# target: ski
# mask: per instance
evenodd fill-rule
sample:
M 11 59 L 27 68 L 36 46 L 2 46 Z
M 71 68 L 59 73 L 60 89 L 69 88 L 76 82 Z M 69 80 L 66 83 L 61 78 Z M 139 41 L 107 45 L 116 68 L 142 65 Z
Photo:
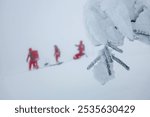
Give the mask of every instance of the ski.
M 60 65 L 64 62 L 59 62 L 57 63 L 52 64 L 46 63 L 45 62 L 44 67 L 49 67 L 59 65 Z
M 54 66 L 62 64 L 64 62 L 60 62 L 58 63 L 48 65 L 50 66 Z

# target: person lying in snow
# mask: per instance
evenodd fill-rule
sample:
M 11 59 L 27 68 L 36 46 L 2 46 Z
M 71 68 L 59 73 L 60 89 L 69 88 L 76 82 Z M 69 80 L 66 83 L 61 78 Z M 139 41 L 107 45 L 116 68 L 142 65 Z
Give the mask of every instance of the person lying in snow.
M 84 52 L 85 48 L 84 43 L 83 45 L 82 39 L 79 44 L 80 45 L 76 45 L 74 46 L 78 47 L 78 51 L 80 51 L 78 53 L 74 55 L 73 59 L 78 59 L 85 54 Z

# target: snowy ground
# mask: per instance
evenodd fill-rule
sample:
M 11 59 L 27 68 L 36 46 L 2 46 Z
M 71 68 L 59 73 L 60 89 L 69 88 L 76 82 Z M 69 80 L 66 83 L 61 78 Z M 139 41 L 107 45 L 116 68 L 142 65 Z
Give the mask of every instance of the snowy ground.
M 50 67 L 31 72 L 26 72 L 2 78 L 0 84 L 0 94 L 1 92 L 0 98 L 3 99 L 150 99 L 150 93 L 149 89 L 150 79 L 150 75 L 149 71 L 150 67 L 147 63 L 150 59 L 149 51 L 150 47 L 143 44 L 139 42 L 132 43 L 126 42 L 127 46 L 124 46 L 125 50 L 125 55 L 121 56 L 126 62 L 130 65 L 131 69 L 129 72 L 125 70 L 119 65 L 115 64 L 116 78 L 110 81 L 105 85 L 103 86 L 95 79 L 94 79 L 92 71 L 87 71 L 86 68 L 92 59 L 93 58 L 87 58 L 85 57 L 80 60 L 76 61 L 72 61 L 61 65 L 60 66 Z M 136 53 L 133 48 L 141 48 L 140 54 L 137 49 Z
M 2 17 L 0 20 L 0 51 L 1 55 L 0 60 L 0 99 L 150 99 L 150 71 L 149 73 L 150 67 L 149 63 L 150 57 L 150 46 L 137 41 L 130 42 L 126 39 L 124 46 L 120 47 L 124 50 L 123 54 L 114 53 L 130 66 L 131 70 L 127 71 L 116 63 L 114 66 L 115 72 L 115 79 L 109 81 L 106 85 L 102 85 L 94 78 L 92 70 L 88 71 L 86 68 L 92 60 L 96 57 L 98 48 L 94 48 L 88 39 L 84 27 L 82 10 L 86 0 L 62 0 L 64 1 L 56 0 L 46 0 L 42 1 L 38 0 L 32 1 L 28 0 L 24 1 L 16 0 L 2 0 L 0 3 L 0 14 Z M 29 72 L 27 66 L 26 59 L 28 48 L 32 47 L 39 50 L 40 56 L 40 66 L 42 66 L 44 62 L 49 62 L 54 63 L 53 52 L 53 44 L 58 44 L 62 51 L 62 60 L 67 62 L 59 66 L 49 67 Z M 76 51 L 74 44 L 78 43 L 81 38 L 85 43 L 88 56 L 76 61 L 69 61 Z

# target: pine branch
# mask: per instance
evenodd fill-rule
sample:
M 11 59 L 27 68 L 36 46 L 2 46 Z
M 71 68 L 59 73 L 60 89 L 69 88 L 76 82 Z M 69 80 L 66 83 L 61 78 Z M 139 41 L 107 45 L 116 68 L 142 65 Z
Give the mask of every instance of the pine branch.
M 130 70 L 130 67 L 128 66 L 122 61 L 118 58 L 113 55 L 112 54 L 112 59 L 119 63 L 121 65 L 127 70 Z
M 139 35 L 150 36 L 150 34 L 149 34 L 145 32 L 140 30 L 134 29 L 133 31 L 134 33 Z
M 106 65 L 108 72 L 109 75 L 112 75 L 110 67 L 110 65 L 107 58 L 105 54 L 103 55 L 105 55 L 105 59 Z
M 88 64 L 87 70 L 91 69 L 101 58 L 101 55 L 100 55 L 94 59 L 90 64 L 89 66 Z
M 106 45 L 104 50 L 106 51 L 104 51 L 107 59 L 108 59 L 108 62 L 112 63 L 113 62 L 110 51 L 109 50 L 107 46 Z
M 122 50 L 116 46 L 112 44 L 109 42 L 106 44 L 113 49 L 120 53 L 123 53 L 123 50 Z

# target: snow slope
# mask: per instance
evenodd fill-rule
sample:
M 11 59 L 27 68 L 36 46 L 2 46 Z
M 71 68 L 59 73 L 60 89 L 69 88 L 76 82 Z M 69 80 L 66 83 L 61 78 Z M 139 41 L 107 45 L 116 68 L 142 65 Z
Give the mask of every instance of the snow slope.
M 149 71 L 150 67 L 148 62 L 150 59 L 150 46 L 144 44 L 137 41 L 130 42 L 126 39 L 123 46 L 120 48 L 124 50 L 123 54 L 114 53 L 120 58 L 126 62 L 130 66 L 131 70 L 127 71 L 116 63 L 114 64 L 115 78 L 110 81 L 105 85 L 101 85 L 97 79 L 95 79 L 92 70 L 85 69 L 97 55 L 98 50 L 102 47 L 93 47 L 89 40 L 84 27 L 83 16 L 83 7 L 85 4 L 86 0 L 42 0 L 44 1 L 38 0 L 32 1 L 28 0 L 24 1 L 16 0 L 2 0 L 0 6 L 0 14 L 2 17 L 0 20 L 0 51 L 1 55 L 0 60 L 0 99 L 150 99 L 150 93 L 149 89 L 150 79 L 150 75 Z M 29 72 L 27 68 L 27 64 L 25 61 L 28 48 L 32 47 L 39 50 L 40 56 L 40 67 L 46 62 L 54 63 L 53 52 L 53 44 L 58 44 L 62 51 L 62 56 L 61 60 L 68 61 L 59 66 L 49 67 Z M 83 57 L 82 59 L 74 61 L 70 61 L 76 50 L 74 44 L 78 43 L 81 38 L 86 46 L 86 50 L 88 57 Z
M 0 99 L 150 99 L 150 90 L 149 92 L 150 76 L 149 71 L 150 67 L 147 63 L 150 59 L 150 55 L 149 53 L 150 47 L 143 44 L 139 42 L 132 43 L 128 42 L 125 42 L 126 46 L 122 47 L 125 49 L 125 55 L 120 55 L 120 57 L 127 61 L 131 68 L 130 72 L 125 70 L 121 66 L 116 63 L 115 65 L 116 78 L 110 81 L 104 86 L 99 83 L 94 77 L 92 71 L 85 70 L 87 66 L 94 57 L 88 57 L 90 58 L 83 57 L 82 59 L 65 63 L 59 66 L 49 67 L 35 71 L 30 72 L 26 72 L 10 76 L 5 77 L 1 79 L 0 86 Z M 137 51 L 140 47 L 140 53 Z

